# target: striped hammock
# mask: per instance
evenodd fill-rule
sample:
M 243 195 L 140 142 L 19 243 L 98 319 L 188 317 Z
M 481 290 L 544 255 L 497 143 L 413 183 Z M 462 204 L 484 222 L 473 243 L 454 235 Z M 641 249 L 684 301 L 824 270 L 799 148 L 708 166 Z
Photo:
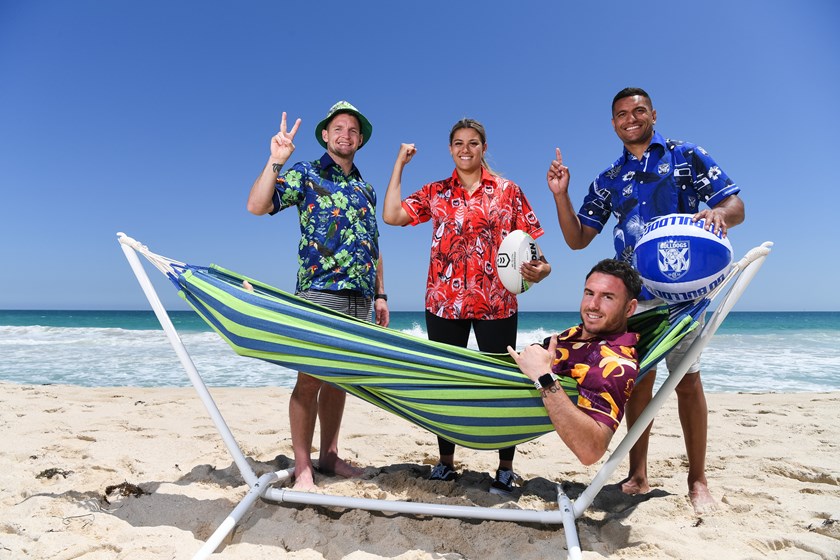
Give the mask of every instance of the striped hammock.
M 157 265 L 177 286 L 182 297 L 238 354 L 259 359 L 307 373 L 462 446 L 477 449 L 499 449 L 529 441 L 554 430 L 537 391 L 508 355 L 483 353 L 423 339 L 341 314 L 218 266 L 200 267 L 172 261 L 156 255 Z M 703 300 L 678 307 L 663 306 L 632 317 L 630 330 L 640 333 L 640 372 L 645 372 L 697 325 L 697 320 L 710 301 Z M 566 377 L 561 382 L 568 396 L 576 402 L 577 388 L 575 380 Z M 242 287 L 246 279 L 253 287 L 252 292 Z

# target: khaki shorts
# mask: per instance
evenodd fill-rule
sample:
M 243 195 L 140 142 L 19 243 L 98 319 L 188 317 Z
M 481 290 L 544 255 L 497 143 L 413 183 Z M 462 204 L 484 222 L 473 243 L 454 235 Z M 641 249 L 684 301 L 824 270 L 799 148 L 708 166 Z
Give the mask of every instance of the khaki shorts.
M 670 373 L 680 363 L 686 354 L 688 349 L 699 334 L 705 322 L 705 313 L 699 318 L 699 326 L 683 338 L 665 357 L 666 365 Z M 640 301 L 638 303 L 636 314 L 659 306 L 666 303 L 658 297 L 650 300 Z M 700 371 L 700 354 L 687 370 L 686 373 L 696 373 Z

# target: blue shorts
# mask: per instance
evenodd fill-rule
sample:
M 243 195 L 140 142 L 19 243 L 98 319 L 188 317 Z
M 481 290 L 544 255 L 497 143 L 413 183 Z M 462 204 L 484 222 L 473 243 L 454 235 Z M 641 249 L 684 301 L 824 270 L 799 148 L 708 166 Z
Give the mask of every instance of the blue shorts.
M 666 364 L 670 373 L 682 360 L 686 354 L 688 349 L 699 334 L 705 322 L 705 313 L 699 318 L 699 326 L 687 335 L 669 352 L 665 358 Z M 636 314 L 640 313 L 659 306 L 666 303 L 658 297 L 650 300 L 640 301 L 638 303 Z M 686 371 L 687 374 L 700 372 L 700 354 Z

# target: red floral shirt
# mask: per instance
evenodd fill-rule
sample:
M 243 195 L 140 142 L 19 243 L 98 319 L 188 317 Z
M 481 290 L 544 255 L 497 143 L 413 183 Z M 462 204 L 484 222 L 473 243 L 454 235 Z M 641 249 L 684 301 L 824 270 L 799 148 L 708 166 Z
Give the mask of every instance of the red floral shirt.
M 519 229 L 528 233 L 535 239 L 544 233 L 530 205 L 519 186 L 505 178 L 494 176 L 482 169 L 481 185 L 469 196 L 458 179 L 457 171 L 447 179 L 427 184 L 404 200 L 402 206 L 410 216 L 412 225 L 432 220 L 433 234 L 425 304 L 427 310 L 442 318 L 491 320 L 508 318 L 517 311 L 517 297 L 504 288 L 496 272 L 496 258 L 499 245 L 509 232 Z

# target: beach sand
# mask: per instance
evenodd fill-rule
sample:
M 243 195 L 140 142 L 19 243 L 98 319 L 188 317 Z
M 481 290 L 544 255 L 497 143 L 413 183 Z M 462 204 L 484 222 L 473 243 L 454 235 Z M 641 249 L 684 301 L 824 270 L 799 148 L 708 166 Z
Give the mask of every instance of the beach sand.
M 190 558 L 248 490 L 193 388 L 87 388 L 64 386 L 27 386 L 2 383 L 0 391 L 0 559 L 98 559 Z M 840 393 L 798 394 L 711 394 L 708 474 L 711 490 L 720 503 L 718 512 L 696 516 L 686 497 L 686 462 L 674 397 L 657 416 L 650 451 L 651 494 L 632 498 L 607 487 L 577 523 L 585 558 L 690 558 L 695 559 L 840 558 Z M 562 526 L 420 517 L 334 508 L 281 505 L 258 501 L 213 558 L 272 559 L 415 559 L 566 558 Z M 421 429 L 349 396 L 341 438 L 342 455 L 367 469 L 364 479 L 353 480 L 316 476 L 320 489 L 334 494 L 468 505 L 554 509 L 554 482 L 570 481 L 569 495 L 578 495 L 599 467 L 582 467 L 553 433 L 519 447 L 514 467 L 526 483 L 510 500 L 487 493 L 496 464 L 497 454 L 459 448 L 456 456 L 462 475 L 456 483 L 430 482 L 425 478 L 436 459 L 436 439 Z M 212 389 L 211 391 L 238 442 L 259 473 L 291 466 L 292 449 L 287 426 L 288 389 Z M 613 477 L 617 483 L 626 471 L 626 463 Z M 626 433 L 623 425 L 611 447 Z

